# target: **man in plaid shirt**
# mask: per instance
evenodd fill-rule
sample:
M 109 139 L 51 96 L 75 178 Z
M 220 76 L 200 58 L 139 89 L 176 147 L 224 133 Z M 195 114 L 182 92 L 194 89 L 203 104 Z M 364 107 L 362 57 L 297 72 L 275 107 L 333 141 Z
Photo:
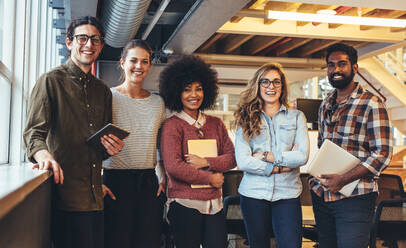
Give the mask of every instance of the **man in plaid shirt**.
M 357 59 L 357 52 L 353 47 L 338 43 L 327 48 L 327 54 L 326 59 L 328 76 L 330 83 L 335 89 L 325 98 L 320 107 L 318 125 L 319 130 L 318 139 L 319 148 L 324 140 L 328 139 L 360 159 L 361 163 L 351 170 L 344 174 L 326 174 L 309 180 L 311 189 L 313 205 L 318 234 L 320 248 L 350 247 L 359 248 L 368 247 L 370 229 L 378 190 L 377 179 L 380 174 L 389 164 L 392 154 L 392 146 L 391 129 L 387 112 L 383 103 L 378 97 L 362 88 L 360 84 L 353 80 L 358 70 Z M 359 182 L 349 198 L 338 192 L 343 186 L 360 178 Z

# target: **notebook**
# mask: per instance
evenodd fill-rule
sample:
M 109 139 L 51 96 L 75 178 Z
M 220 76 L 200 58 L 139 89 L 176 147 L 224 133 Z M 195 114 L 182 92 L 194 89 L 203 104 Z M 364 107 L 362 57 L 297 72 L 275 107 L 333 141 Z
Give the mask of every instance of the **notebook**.
M 216 157 L 218 156 L 217 149 L 217 144 L 216 139 L 199 139 L 195 140 L 188 140 L 188 152 L 189 154 L 193 154 L 203 158 L 212 157 Z M 208 188 L 213 187 L 210 185 L 193 185 L 192 183 L 191 188 Z
M 325 139 L 322 145 L 309 166 L 308 173 L 315 177 L 321 176 L 319 175 L 324 174 L 343 174 L 350 170 L 356 166 L 361 162 L 358 158 L 354 156 L 344 149 L 331 141 L 327 139 Z M 359 181 L 359 179 L 344 186 L 339 192 L 346 196 L 352 195 L 351 194 L 357 185 Z

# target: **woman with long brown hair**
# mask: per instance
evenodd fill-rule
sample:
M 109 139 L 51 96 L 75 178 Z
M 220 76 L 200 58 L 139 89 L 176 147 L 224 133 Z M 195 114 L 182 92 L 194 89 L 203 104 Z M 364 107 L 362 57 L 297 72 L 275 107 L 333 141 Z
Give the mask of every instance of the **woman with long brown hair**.
M 249 241 L 250 248 L 262 248 L 269 247 L 270 235 L 272 228 L 279 248 L 301 247 L 302 231 L 302 216 L 299 196 L 302 190 L 299 167 L 307 162 L 309 150 L 309 145 L 305 115 L 297 110 L 289 108 L 288 100 L 288 87 L 286 77 L 280 65 L 272 63 L 264 65 L 256 71 L 255 75 L 249 82 L 246 90 L 242 93 L 239 106 L 235 113 L 236 135 L 235 150 L 237 165 L 245 173 L 239 187 L 239 192 L 241 196 L 241 207 Z

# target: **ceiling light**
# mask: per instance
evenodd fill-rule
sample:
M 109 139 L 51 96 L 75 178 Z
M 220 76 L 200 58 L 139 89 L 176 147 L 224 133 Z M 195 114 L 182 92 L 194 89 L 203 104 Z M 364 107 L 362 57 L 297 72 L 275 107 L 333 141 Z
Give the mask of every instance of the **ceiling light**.
M 328 23 L 345 24 L 360 25 L 375 26 L 394 27 L 398 27 L 402 28 L 406 27 L 406 20 L 404 19 L 375 18 L 369 17 L 343 16 L 338 15 L 322 14 L 314 14 L 294 12 L 274 11 L 270 10 L 268 13 L 268 18 L 270 19 L 291 20 L 296 21 L 315 22 Z
M 321 9 L 323 10 L 318 10 L 317 13 L 318 14 L 331 15 L 335 15 L 337 12 L 335 10 L 325 9 Z

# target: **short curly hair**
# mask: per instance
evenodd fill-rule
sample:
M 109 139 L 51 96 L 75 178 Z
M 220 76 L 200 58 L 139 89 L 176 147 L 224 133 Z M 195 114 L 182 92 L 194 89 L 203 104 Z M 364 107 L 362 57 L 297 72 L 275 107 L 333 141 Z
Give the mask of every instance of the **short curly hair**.
M 161 96 L 164 100 L 166 107 L 170 110 L 179 112 L 183 110 L 183 105 L 181 99 L 181 95 L 186 86 L 194 82 L 198 82 L 203 86 L 204 98 L 199 110 L 204 110 L 213 108 L 218 93 L 217 78 L 217 72 L 207 64 L 198 56 L 187 55 L 182 57 L 169 65 L 160 73 L 159 90 Z

